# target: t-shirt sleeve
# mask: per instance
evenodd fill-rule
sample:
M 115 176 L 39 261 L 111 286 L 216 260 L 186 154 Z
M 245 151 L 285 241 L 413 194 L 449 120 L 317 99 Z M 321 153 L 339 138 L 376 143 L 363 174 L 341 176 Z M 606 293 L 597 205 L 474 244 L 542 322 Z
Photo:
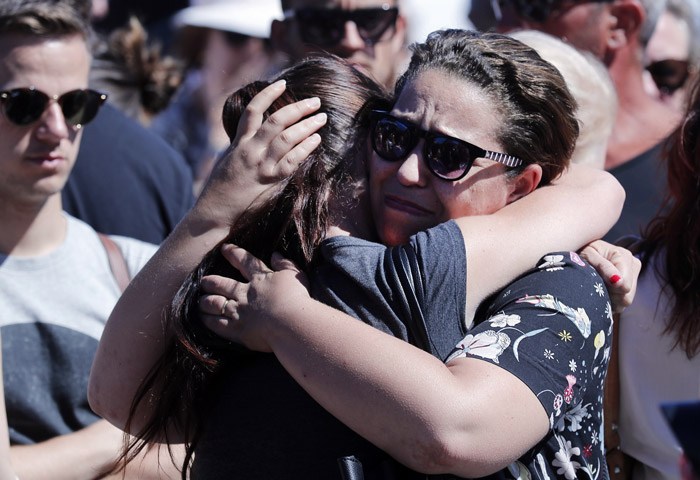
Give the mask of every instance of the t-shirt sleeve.
M 492 299 L 488 307 L 478 312 L 477 324 L 455 348 L 448 360 L 463 357 L 478 358 L 500 366 L 520 379 L 537 396 L 553 423 L 580 421 L 586 414 L 588 394 L 602 392 L 601 387 L 607 367 L 611 342 L 612 313 L 607 291 L 603 281 L 594 269 L 573 252 L 561 252 L 544 256 L 537 267 L 510 284 Z
M 466 259 L 463 236 L 455 222 L 448 222 L 415 235 L 406 245 L 390 247 L 350 237 L 334 237 L 321 245 L 322 261 L 312 274 L 312 296 L 398 338 L 408 341 L 415 340 L 413 333 L 420 316 L 429 340 L 422 348 L 444 361 L 454 346 L 464 335 L 464 323 L 466 299 Z M 417 301 L 414 305 L 419 313 L 415 315 L 407 306 L 406 298 L 415 293 Z M 407 273 L 401 260 L 407 257 L 397 253 L 407 253 L 413 260 Z M 404 274 L 411 278 L 407 282 Z

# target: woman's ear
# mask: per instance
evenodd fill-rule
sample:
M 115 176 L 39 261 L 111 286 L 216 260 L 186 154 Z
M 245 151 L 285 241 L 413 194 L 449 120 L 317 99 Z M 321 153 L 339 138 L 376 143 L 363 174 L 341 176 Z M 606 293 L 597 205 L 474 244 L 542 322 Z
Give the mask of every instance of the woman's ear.
M 540 165 L 534 164 L 530 164 L 515 178 L 511 179 L 510 183 L 511 191 L 508 197 L 507 203 L 511 203 L 527 195 L 536 189 L 540 182 L 542 177 L 542 169 Z

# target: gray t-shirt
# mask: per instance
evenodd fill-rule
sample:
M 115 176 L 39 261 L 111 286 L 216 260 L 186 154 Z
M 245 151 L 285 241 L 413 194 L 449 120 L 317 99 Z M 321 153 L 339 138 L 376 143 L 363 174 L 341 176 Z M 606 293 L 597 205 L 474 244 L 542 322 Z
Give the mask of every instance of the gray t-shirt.
M 388 468 L 401 479 L 424 477 L 402 469 L 383 452 L 351 430 L 317 404 L 289 375 L 273 355 L 248 352 L 230 360 L 213 390 L 211 404 L 207 406 L 207 422 L 196 450 L 191 478 L 211 480 L 237 478 L 266 480 L 280 478 L 289 480 L 332 479 L 341 478 L 337 461 L 339 457 L 354 455 L 363 463 L 365 480 L 384 478 Z M 337 237 L 326 241 L 321 246 L 323 261 L 312 277 L 314 297 L 394 336 L 405 339 L 409 337 L 409 318 L 403 308 L 401 283 L 390 273 L 397 268 L 395 252 L 404 247 L 392 248 L 350 237 Z M 449 222 L 411 237 L 410 245 L 416 253 L 415 279 L 427 287 L 420 294 L 424 296 L 424 309 L 431 352 L 444 359 L 464 336 L 466 261 L 463 237 L 455 222 Z
M 98 419 L 87 403 L 87 386 L 91 364 L 106 321 L 120 294 L 120 290 L 111 272 L 106 252 L 95 231 L 85 223 L 67 215 L 68 224 L 65 242 L 47 255 L 35 257 L 0 256 L 0 319 L 5 397 L 11 444 L 31 444 L 81 429 Z M 132 276 L 144 265 L 156 250 L 157 246 L 130 238 L 111 236 L 123 254 Z

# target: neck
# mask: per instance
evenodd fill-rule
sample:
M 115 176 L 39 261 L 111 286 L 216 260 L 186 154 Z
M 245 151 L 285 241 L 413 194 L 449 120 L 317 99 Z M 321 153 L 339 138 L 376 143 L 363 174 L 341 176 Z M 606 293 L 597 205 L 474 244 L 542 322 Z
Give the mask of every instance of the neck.
M 351 198 L 358 200 L 352 205 L 348 205 L 345 199 L 339 201 L 335 196 L 329 200 L 331 217 L 331 225 L 326 233 L 326 237 L 340 236 L 345 235 L 370 240 L 376 241 L 376 235 L 373 223 L 371 219 L 369 196 L 366 191 L 366 184 L 363 182 L 359 182 Z M 344 198 L 348 198 L 344 195 L 340 196 Z
M 62 205 L 60 193 L 56 193 L 39 204 L 22 204 L 5 200 L 0 200 L 0 224 L 2 228 L 0 232 L 0 252 L 9 255 L 30 257 L 46 254 L 57 248 L 64 240 L 66 232 L 67 223 L 62 211 Z
M 654 146 L 670 135 L 677 125 L 678 117 L 671 109 L 649 95 L 644 88 L 641 59 L 636 50 L 631 46 L 627 50 L 619 52 L 609 66 L 609 71 L 616 88 L 618 99 L 618 109 L 612 134 L 609 140 L 606 155 L 605 169 L 609 169 L 625 163 Z

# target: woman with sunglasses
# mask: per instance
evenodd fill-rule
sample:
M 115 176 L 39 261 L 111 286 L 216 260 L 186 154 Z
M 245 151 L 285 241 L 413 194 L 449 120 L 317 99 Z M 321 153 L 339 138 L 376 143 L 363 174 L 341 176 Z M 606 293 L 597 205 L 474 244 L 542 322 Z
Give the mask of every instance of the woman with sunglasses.
M 227 237 L 229 222 L 213 221 L 211 210 L 233 211 L 220 205 L 231 200 L 229 183 L 236 156 L 253 161 L 259 157 L 264 138 L 283 162 L 271 165 L 280 170 L 312 144 L 302 141 L 289 157 L 281 146 L 289 141 L 293 146 L 317 127 L 312 118 L 300 126 L 291 123 L 317 109 L 305 103 L 283 107 L 262 123 L 262 113 L 281 92 L 275 83 L 253 99 L 241 120 L 234 148 L 219 166 L 195 208 L 209 206 L 188 217 L 145 273 L 137 277 L 114 312 L 94 366 L 91 387 L 93 406 L 115 423 L 148 440 L 166 439 L 173 442 L 187 439 L 187 423 L 176 422 L 182 412 L 201 414 L 192 475 L 204 478 L 228 478 L 237 474 L 247 478 L 338 478 L 336 458 L 357 453 L 367 468 L 367 478 L 376 478 L 389 458 L 324 412 L 286 375 L 272 355 L 232 354 L 204 400 L 179 402 L 182 391 L 191 391 L 172 376 L 174 363 L 162 362 L 162 341 L 180 343 L 179 350 L 194 352 L 212 368 L 222 353 L 200 345 L 207 342 L 197 315 L 198 288 L 190 279 L 184 285 L 170 318 L 192 336 L 162 339 L 157 318 L 177 277 L 192 261 L 193 251 L 200 252 Z M 372 114 L 375 147 L 394 165 L 418 145 L 429 163 L 422 172 L 447 192 L 457 188 L 473 198 L 473 205 L 464 203 L 439 213 L 447 220 L 462 215 L 489 213 L 501 207 L 498 200 L 478 197 L 474 181 L 503 182 L 506 164 L 515 165 L 508 175 L 516 187 L 512 197 L 528 196 L 491 216 L 477 216 L 441 225 L 410 243 L 427 247 L 416 260 L 423 266 L 432 266 L 434 274 L 453 276 L 441 286 L 459 300 L 451 305 L 426 302 L 425 317 L 431 344 L 426 346 L 443 361 L 463 335 L 479 302 L 557 244 L 575 245 L 602 233 L 613 222 L 619 207 L 619 192 L 604 173 L 589 172 L 577 178 L 567 177 L 568 187 L 549 187 L 531 194 L 519 179 L 524 170 L 539 170 L 528 163 L 534 159 L 547 166 L 548 175 L 555 176 L 563 169 L 577 133 L 572 101 L 559 74 L 528 49 L 521 54 L 537 65 L 535 79 L 547 73 L 546 86 L 535 95 L 542 101 L 549 95 L 562 95 L 563 106 L 551 103 L 525 120 L 509 116 L 523 125 L 539 120 L 544 133 L 551 127 L 566 137 L 566 141 L 545 133 L 528 147 L 508 152 L 492 138 L 465 136 L 475 143 L 436 131 L 429 134 L 411 120 L 383 111 Z M 318 295 L 399 338 L 415 340 L 409 316 L 400 311 L 400 303 L 383 297 L 381 292 L 402 292 L 401 279 L 374 277 L 375 286 L 362 290 L 366 270 L 382 266 L 381 257 L 396 267 L 390 256 L 402 248 L 390 249 L 368 242 L 340 258 L 326 257 L 336 246 L 322 242 L 318 266 L 312 264 Z M 428 248 L 436 238 L 449 242 L 460 241 L 462 251 L 467 237 L 476 245 L 474 256 L 484 255 L 481 265 L 475 259 L 474 270 L 487 273 L 465 292 L 467 273 L 463 252 L 450 256 Z M 523 240 L 527 228 L 516 220 L 526 216 L 529 208 L 556 216 L 571 230 L 532 234 L 538 239 Z M 382 240 L 394 245 L 422 228 L 431 228 L 442 220 L 425 218 L 426 225 L 409 225 L 411 233 L 392 229 L 378 208 Z M 525 48 L 517 42 L 496 37 L 464 37 L 473 48 L 473 61 L 488 53 L 490 41 L 499 49 Z M 574 219 L 565 216 L 581 199 L 611 206 L 602 220 L 582 207 Z M 137 387 L 152 365 L 160 361 L 159 370 L 140 388 L 134 410 L 128 412 Z M 533 214 L 530 226 L 540 231 L 552 223 L 544 217 Z M 334 99 L 321 97 L 330 122 L 337 113 Z M 495 232 L 509 232 L 519 239 L 518 251 L 510 240 L 490 237 Z M 405 199 L 398 209 L 427 218 Z M 359 270 L 347 269 L 347 278 L 338 276 L 349 256 Z M 221 299 L 215 312 L 226 314 L 235 306 Z M 253 246 L 271 251 L 262 239 L 247 239 Z M 506 245 L 499 257 L 486 258 L 499 249 L 495 244 Z M 591 234 L 581 232 L 581 223 L 594 226 Z M 205 263 L 193 278 L 204 276 L 208 269 Z M 502 72 L 513 65 L 501 56 Z M 488 117 L 468 115 L 470 123 Z M 472 95 L 468 97 L 483 107 L 485 102 Z M 218 232 L 202 227 L 218 223 Z M 340 232 L 336 227 L 323 236 L 332 236 Z M 237 186 L 254 186 L 237 178 Z M 371 164 L 370 169 L 380 172 L 383 166 Z M 327 79 L 318 72 L 308 78 Z M 518 133 L 538 137 L 524 128 Z M 119 350 L 129 344 L 129 355 Z M 342 280 L 355 278 L 355 284 Z
M 697 181 L 700 170 L 700 82 L 696 81 L 690 86 L 689 103 L 682 122 L 671 137 L 665 159 L 668 195 L 663 209 L 651 222 L 634 248 L 643 264 L 639 285 L 641 293 L 621 316 L 618 323 L 619 415 L 618 429 L 621 451 L 628 456 L 626 478 L 645 479 L 679 479 L 678 456 L 680 449 L 677 439 L 669 428 L 658 405 L 663 402 L 697 401 L 700 397 L 700 283 L 697 274 L 700 264 L 699 242 L 700 232 L 696 219 L 700 198 L 700 186 Z

